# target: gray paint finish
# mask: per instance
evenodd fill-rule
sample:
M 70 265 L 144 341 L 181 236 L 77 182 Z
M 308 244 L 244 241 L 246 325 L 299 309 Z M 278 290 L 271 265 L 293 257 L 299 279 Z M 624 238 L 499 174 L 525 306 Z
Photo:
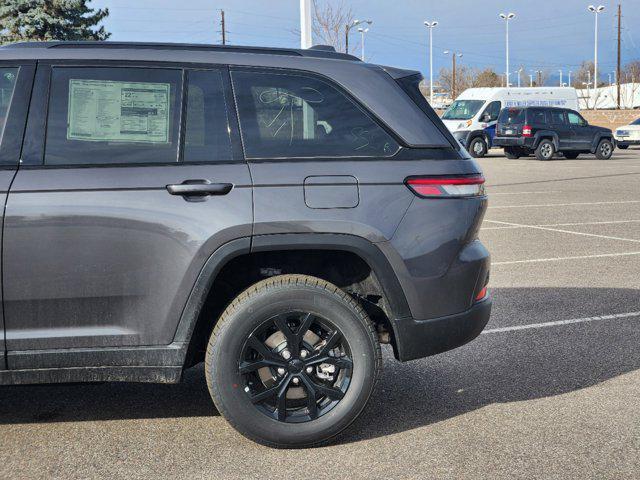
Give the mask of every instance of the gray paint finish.
M 238 164 L 89 168 L 35 169 L 18 171 L 7 205 L 3 257 L 5 284 L 5 321 L 8 350 L 134 345 L 166 345 L 172 341 L 177 323 L 190 291 L 204 262 L 218 247 L 232 239 L 251 235 L 252 211 L 250 180 L 247 164 Z M 211 196 L 200 202 L 189 202 L 166 191 L 166 186 L 194 178 L 235 184 L 233 190 L 225 196 Z

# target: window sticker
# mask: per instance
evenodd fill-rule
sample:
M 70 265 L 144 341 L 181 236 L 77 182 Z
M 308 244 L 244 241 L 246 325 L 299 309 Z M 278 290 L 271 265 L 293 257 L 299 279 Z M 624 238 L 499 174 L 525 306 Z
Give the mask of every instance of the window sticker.
M 170 83 L 160 83 L 125 82 L 105 80 L 69 79 L 69 102 L 67 126 L 67 139 L 85 141 L 123 142 L 169 143 L 169 113 Z

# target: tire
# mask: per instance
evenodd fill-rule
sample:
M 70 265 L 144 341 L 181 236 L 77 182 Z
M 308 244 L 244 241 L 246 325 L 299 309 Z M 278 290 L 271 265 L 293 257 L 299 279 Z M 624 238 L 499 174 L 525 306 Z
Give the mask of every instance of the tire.
M 212 398 L 218 410 L 237 431 L 258 443 L 277 448 L 296 448 L 316 446 L 325 443 L 348 427 L 363 410 L 372 392 L 381 369 L 381 352 L 374 326 L 361 306 L 348 294 L 329 282 L 306 275 L 279 275 L 256 283 L 233 300 L 221 316 L 210 338 L 205 361 L 206 380 Z M 343 356 L 330 356 L 337 351 Z M 315 403 L 310 393 L 316 395 Z
M 481 158 L 485 156 L 488 150 L 487 142 L 481 137 L 476 137 L 470 142 L 469 147 L 469 153 L 475 158 Z
M 504 149 L 505 157 L 508 159 L 519 159 L 521 156 L 521 151 L 519 148 L 515 147 L 507 147 L 505 148 Z
M 618 143 L 617 148 L 624 150 L 625 150 L 629 148 L 629 145 L 627 144 L 619 144 Z
M 578 152 L 563 152 L 564 157 L 567 159 L 577 159 L 580 153 Z
M 602 139 L 597 146 L 595 154 L 597 159 L 606 160 L 610 159 L 613 153 L 614 147 L 613 143 L 607 139 Z
M 546 161 L 551 160 L 555 154 L 555 149 L 554 145 L 552 141 L 547 139 L 543 139 L 539 144 L 535 151 L 536 158 L 539 160 Z

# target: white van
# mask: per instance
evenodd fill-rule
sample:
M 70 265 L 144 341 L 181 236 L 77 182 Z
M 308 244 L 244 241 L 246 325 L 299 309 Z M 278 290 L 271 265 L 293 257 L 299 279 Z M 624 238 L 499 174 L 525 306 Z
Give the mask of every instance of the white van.
M 496 123 L 501 109 L 506 107 L 521 106 L 539 106 L 568 108 L 578 111 L 578 99 L 576 89 L 568 87 L 535 87 L 531 88 L 473 88 L 465 90 L 451 105 L 441 117 L 447 127 L 458 141 L 468 150 L 473 157 L 483 157 L 492 146 L 492 140 L 495 134 Z

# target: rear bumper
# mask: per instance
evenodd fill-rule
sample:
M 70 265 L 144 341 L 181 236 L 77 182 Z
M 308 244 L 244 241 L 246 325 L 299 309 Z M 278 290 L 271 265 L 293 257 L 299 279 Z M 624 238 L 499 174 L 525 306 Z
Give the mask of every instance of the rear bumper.
M 396 341 L 397 350 L 396 355 L 400 361 L 407 361 L 441 353 L 458 347 L 467 343 L 477 337 L 482 331 L 488 322 L 490 317 L 492 302 L 488 295 L 486 298 L 476 303 L 467 311 L 452 315 L 426 320 L 419 320 L 408 318 L 393 320 L 392 325 Z
M 532 148 L 534 139 L 531 137 L 494 137 L 493 141 L 493 145 L 499 147 L 507 147 L 516 146 L 521 147 Z
M 640 140 L 633 139 L 617 138 L 616 139 L 616 144 L 619 145 L 640 145 Z

